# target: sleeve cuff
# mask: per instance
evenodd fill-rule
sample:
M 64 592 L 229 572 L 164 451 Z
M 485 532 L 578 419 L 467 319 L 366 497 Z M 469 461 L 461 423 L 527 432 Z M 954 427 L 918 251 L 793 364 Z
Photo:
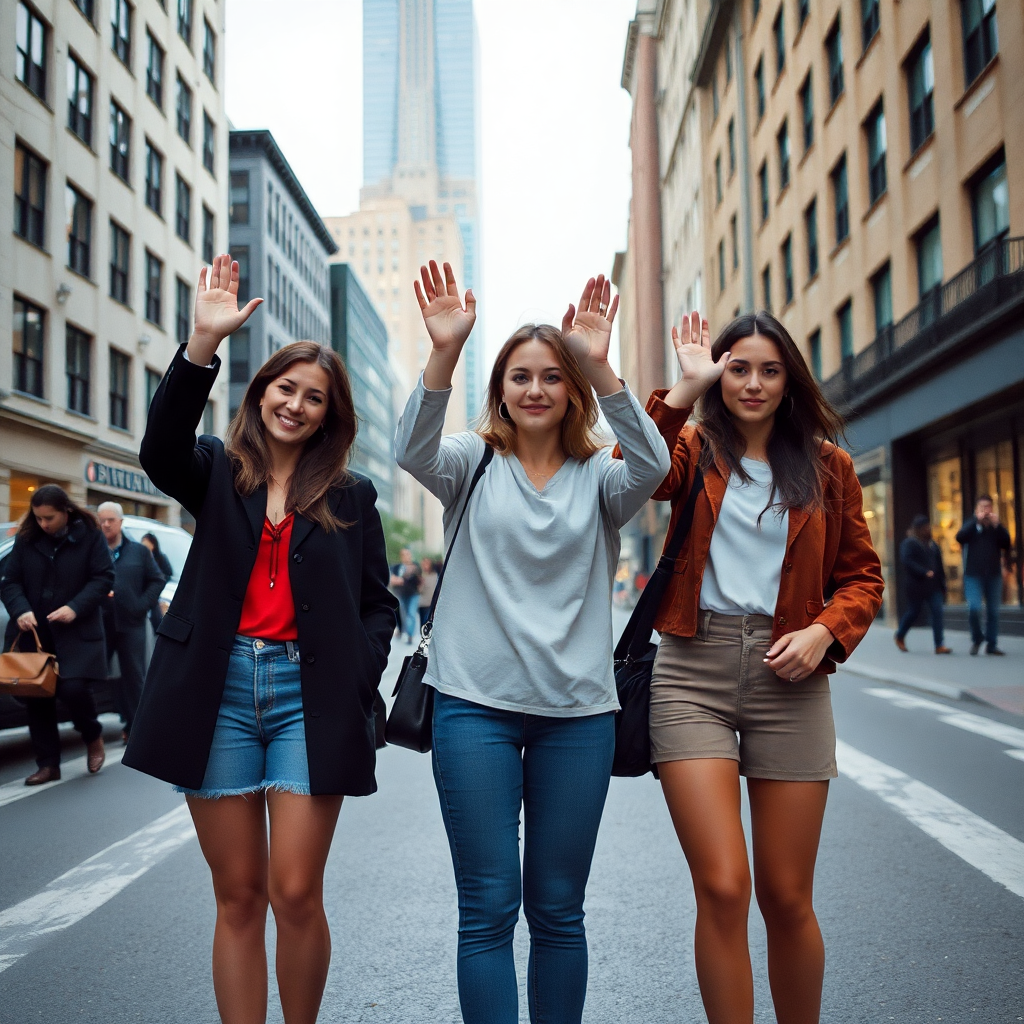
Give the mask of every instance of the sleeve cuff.
M 421 372 L 418 379 L 418 386 L 425 396 L 436 395 L 443 396 L 447 399 L 452 393 L 454 387 L 450 386 L 445 389 L 428 389 L 423 382 L 423 373 Z
M 679 429 L 686 423 L 692 413 L 692 407 L 680 408 L 669 406 L 664 400 L 670 389 L 656 389 L 651 395 L 647 403 L 646 411 L 659 426 L 673 426 L 677 424 Z
M 211 363 L 204 366 L 201 364 L 195 364 L 189 357 L 187 351 L 187 342 L 182 349 L 182 353 L 184 360 L 192 365 L 207 369 L 215 369 L 215 363 Z

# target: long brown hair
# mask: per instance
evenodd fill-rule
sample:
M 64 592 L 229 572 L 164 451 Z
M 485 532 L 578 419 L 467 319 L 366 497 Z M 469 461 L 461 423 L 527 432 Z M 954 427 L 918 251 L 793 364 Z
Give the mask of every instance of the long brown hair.
M 347 463 L 356 432 L 356 417 L 349 378 L 341 357 L 331 349 L 311 341 L 300 341 L 288 345 L 271 355 L 250 382 L 242 402 L 228 428 L 226 450 L 233 463 L 235 488 L 242 496 L 248 496 L 269 481 L 271 458 L 265 439 L 260 404 L 268 386 L 296 363 L 312 363 L 324 370 L 328 379 L 327 412 L 321 428 L 306 442 L 290 481 L 286 509 L 316 522 L 327 532 L 350 525 L 336 518 L 331 510 L 328 496 L 331 489 L 346 483 L 349 478 Z
M 598 416 L 598 405 L 592 389 L 574 356 L 564 342 L 561 331 L 550 325 L 527 324 L 521 327 L 504 343 L 495 361 L 489 380 L 487 398 L 478 432 L 497 453 L 506 456 L 517 451 L 517 426 L 500 415 L 504 374 L 511 354 L 519 345 L 531 340 L 537 340 L 549 346 L 554 352 L 562 369 L 563 379 L 566 384 L 569 404 L 561 428 L 561 444 L 566 457 L 586 461 L 602 447 L 595 433 Z
M 773 478 L 770 507 L 814 509 L 822 504 L 827 468 L 822 457 L 823 443 L 838 444 L 844 430 L 844 419 L 827 402 L 795 343 L 783 324 L 770 313 L 761 311 L 736 317 L 722 331 L 712 345 L 712 354 L 716 361 L 742 339 L 759 334 L 775 343 L 787 374 L 787 395 L 775 414 L 773 428 L 767 444 L 767 455 Z M 697 408 L 702 437 L 707 441 L 701 459 L 702 468 L 706 469 L 719 459 L 745 482 L 750 479 L 740 463 L 746 444 L 724 402 L 719 380 L 699 400 Z
M 32 513 L 32 509 L 47 506 L 67 515 L 69 525 L 76 520 L 84 522 L 88 530 L 98 529 L 97 520 L 93 513 L 75 503 L 63 488 L 56 484 L 44 484 L 33 492 L 30 502 L 30 508 L 18 529 L 15 539 L 25 542 L 31 541 L 44 534 Z

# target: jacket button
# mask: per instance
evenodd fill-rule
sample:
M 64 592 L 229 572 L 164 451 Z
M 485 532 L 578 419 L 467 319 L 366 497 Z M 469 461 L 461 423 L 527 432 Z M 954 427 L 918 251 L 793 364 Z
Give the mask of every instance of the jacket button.
M 787 621 L 786 617 L 781 617 L 778 619 L 779 625 L 784 625 L 788 622 Z
M 301 610 L 304 612 L 309 612 L 310 608 L 309 604 L 305 603 L 304 602 L 301 606 Z
M 784 566 L 784 569 L 786 573 L 790 572 L 792 568 L 792 564 L 787 562 Z
M 305 657 L 305 661 L 309 664 L 315 664 L 315 656 L 312 654 L 307 654 Z
M 295 553 L 293 556 L 293 561 L 296 563 L 302 563 L 302 555 L 299 553 Z

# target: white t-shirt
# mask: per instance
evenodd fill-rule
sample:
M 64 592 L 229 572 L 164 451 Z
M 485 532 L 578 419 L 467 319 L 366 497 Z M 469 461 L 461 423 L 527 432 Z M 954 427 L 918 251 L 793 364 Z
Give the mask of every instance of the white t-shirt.
M 743 457 L 741 464 L 751 479 L 747 483 L 734 473 L 730 477 L 712 537 L 701 588 L 699 608 L 727 615 L 760 614 L 774 616 L 788 536 L 788 510 L 766 509 L 772 489 L 772 472 L 768 463 Z

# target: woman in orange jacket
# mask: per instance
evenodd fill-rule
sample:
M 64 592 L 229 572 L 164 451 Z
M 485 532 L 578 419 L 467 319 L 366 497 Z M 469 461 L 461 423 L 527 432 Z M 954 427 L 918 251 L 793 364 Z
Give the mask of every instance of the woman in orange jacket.
M 843 420 L 828 404 L 785 327 L 767 312 L 734 319 L 711 346 L 707 321 L 694 312 L 672 336 L 683 377 L 671 389 L 655 391 L 647 407 L 673 454 L 671 471 L 654 498 L 673 501 L 673 527 L 700 466 L 704 477 L 691 528 L 655 624 L 662 636 L 651 689 L 651 745 L 670 812 L 692 875 L 697 905 L 695 958 L 702 997 L 709 1024 L 749 1024 L 753 1019 L 753 987 L 747 933 L 751 880 L 740 810 L 740 776 L 746 776 L 751 815 L 754 887 L 768 933 L 768 970 L 776 1016 L 780 1024 L 811 1024 L 819 1019 L 825 948 L 812 906 L 813 875 L 829 780 L 837 775 L 828 674 L 853 651 L 879 610 L 884 585 L 863 515 L 861 490 L 849 454 L 837 445 Z

